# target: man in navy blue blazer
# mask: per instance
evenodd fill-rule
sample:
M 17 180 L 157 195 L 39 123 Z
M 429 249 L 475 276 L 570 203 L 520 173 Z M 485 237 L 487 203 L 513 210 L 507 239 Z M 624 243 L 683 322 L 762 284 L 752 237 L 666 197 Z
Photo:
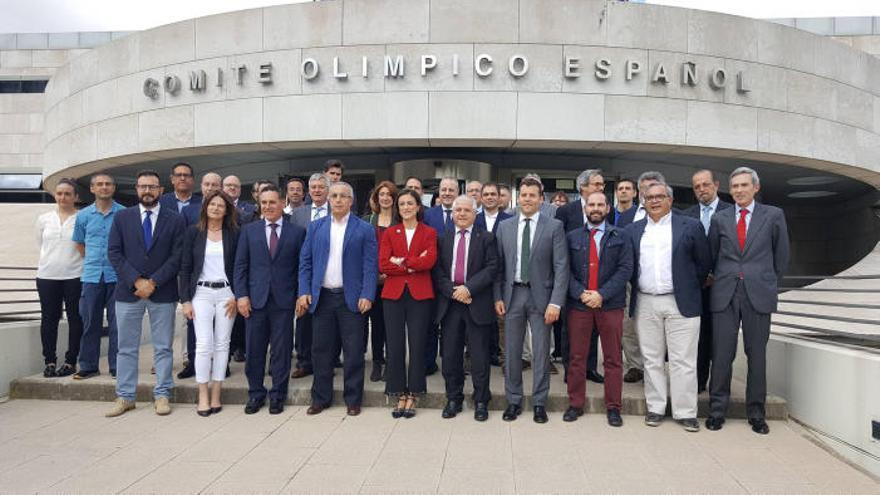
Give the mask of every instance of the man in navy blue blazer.
M 117 273 L 117 282 L 115 292 L 118 341 L 116 400 L 114 408 L 105 415 L 114 418 L 134 408 L 138 376 L 138 359 L 144 312 L 149 313 L 156 377 L 156 384 L 154 388 L 155 412 L 161 416 L 171 413 L 169 400 L 173 386 L 172 371 L 172 348 L 175 311 L 178 299 L 177 283 L 184 228 L 183 220 L 176 212 L 160 206 L 157 201 L 162 191 L 159 176 L 154 170 L 138 172 L 135 186 L 139 201 L 138 205 L 118 212 L 114 218 L 108 241 L 108 258 Z
M 234 288 L 239 313 L 246 319 L 247 352 L 245 370 L 248 381 L 248 401 L 245 407 L 245 414 L 253 414 L 259 411 L 265 403 L 267 392 L 264 382 L 267 349 L 270 353 L 270 373 L 272 377 L 272 388 L 268 391 L 270 415 L 282 413 L 287 397 L 293 339 L 293 318 L 297 288 L 298 261 L 305 234 L 303 229 L 283 219 L 283 199 L 277 188 L 271 184 L 264 187 L 259 197 L 263 218 L 243 226 L 238 243 L 234 273 Z
M 649 426 L 659 426 L 666 412 L 667 397 L 671 397 L 673 418 L 687 431 L 698 432 L 696 366 L 700 319 L 702 311 L 701 294 L 711 266 L 711 256 L 707 239 L 699 221 L 684 215 L 672 213 L 673 189 L 664 183 L 657 183 L 647 188 L 645 196 L 646 218 L 627 226 L 627 231 L 632 242 L 635 262 L 631 283 L 630 311 L 635 317 L 640 349 L 644 363 L 644 383 L 647 408 L 645 423 Z M 665 358 L 667 354 L 669 371 L 667 376 Z
M 329 189 L 330 215 L 310 222 L 300 258 L 299 277 L 299 297 L 297 301 L 297 314 L 302 315 L 307 311 L 313 314 L 313 331 L 312 354 L 314 377 L 311 393 L 312 399 L 306 414 L 314 415 L 321 412 L 332 404 L 334 363 L 340 344 L 343 352 L 344 382 L 343 396 L 347 407 L 347 414 L 353 416 L 360 414 L 363 395 L 365 342 L 363 336 L 364 315 L 369 311 L 376 296 L 378 272 L 378 248 L 374 227 L 351 213 L 353 191 L 350 185 L 340 181 L 332 184 Z
M 184 220 L 186 227 L 194 225 L 198 223 L 204 198 L 214 191 L 221 189 L 222 178 L 218 173 L 210 172 L 203 175 L 201 181 L 201 195 L 198 200 L 191 202 L 182 209 L 180 213 Z M 178 379 L 192 378 L 195 374 L 195 349 L 196 341 L 193 320 L 186 320 L 187 332 L 187 359 L 184 367 L 177 375 Z
M 200 204 L 202 200 L 201 194 L 193 192 L 194 186 L 194 174 L 192 166 L 185 162 L 178 162 L 172 168 L 170 179 L 173 187 L 173 191 L 162 194 L 159 198 L 159 205 L 169 210 L 180 214 L 184 208 L 191 204 Z

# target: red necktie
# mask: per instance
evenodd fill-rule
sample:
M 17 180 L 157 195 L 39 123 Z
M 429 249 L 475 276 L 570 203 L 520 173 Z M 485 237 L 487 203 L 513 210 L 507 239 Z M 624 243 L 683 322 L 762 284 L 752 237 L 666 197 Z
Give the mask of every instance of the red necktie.
M 466 241 L 465 237 L 467 230 L 460 230 L 460 237 L 456 253 L 456 259 L 453 278 L 454 285 L 463 285 L 465 282 L 465 275 Z
M 741 251 L 744 251 L 744 247 L 746 242 L 746 233 L 747 229 L 746 222 L 746 217 L 750 211 L 744 208 L 740 210 L 740 217 L 737 224 L 737 231 L 739 246 Z
M 269 243 L 269 253 L 271 258 L 274 258 L 277 250 L 279 237 L 278 239 L 277 228 L 279 224 L 273 223 L 270 226 L 272 230 L 270 234 Z
M 598 290 L 598 277 L 599 261 L 597 245 L 595 241 L 595 235 L 599 229 L 593 227 L 590 231 L 590 244 L 589 259 L 588 282 L 587 290 Z

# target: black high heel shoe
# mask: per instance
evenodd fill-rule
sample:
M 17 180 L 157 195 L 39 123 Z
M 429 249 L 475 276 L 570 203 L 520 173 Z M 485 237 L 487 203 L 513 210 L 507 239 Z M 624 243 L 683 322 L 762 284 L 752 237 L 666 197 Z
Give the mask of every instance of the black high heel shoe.
M 199 416 L 203 417 L 207 417 L 211 415 L 212 413 L 212 409 L 210 408 L 206 410 L 201 410 L 197 409 L 196 411 Z
M 398 419 L 404 415 L 405 408 L 407 401 L 407 397 L 405 394 L 401 394 L 398 398 L 397 404 L 392 410 L 391 414 L 393 418 Z
M 413 418 L 416 414 L 417 397 L 411 394 L 406 397 L 406 401 L 402 416 L 407 419 Z

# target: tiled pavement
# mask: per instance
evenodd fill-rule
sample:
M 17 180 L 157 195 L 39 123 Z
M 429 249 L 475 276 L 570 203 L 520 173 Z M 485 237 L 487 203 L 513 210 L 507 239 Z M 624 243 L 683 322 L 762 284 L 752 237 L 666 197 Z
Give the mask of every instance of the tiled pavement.
M 879 493 L 880 484 L 815 445 L 795 423 L 770 421 L 771 435 L 755 435 L 743 420 L 731 420 L 720 432 L 687 433 L 669 420 L 658 428 L 646 427 L 639 416 L 626 416 L 622 429 L 608 428 L 602 415 L 588 414 L 575 423 L 564 423 L 559 414 L 552 414 L 548 424 L 538 426 L 526 414 L 513 423 L 503 422 L 495 410 L 487 423 L 475 423 L 469 410 L 453 420 L 443 420 L 437 410 L 420 410 L 416 418 L 393 420 L 386 408 L 366 408 L 359 417 L 345 417 L 343 407 L 334 407 L 317 416 L 307 416 L 303 406 L 290 406 L 280 415 L 272 416 L 265 410 L 246 417 L 240 405 L 227 405 L 221 413 L 205 419 L 196 415 L 192 405 L 175 404 L 170 417 L 155 416 L 149 403 L 139 403 L 137 409 L 115 419 L 103 418 L 108 402 L 15 400 L 0 404 L 0 493 L 560 493 Z

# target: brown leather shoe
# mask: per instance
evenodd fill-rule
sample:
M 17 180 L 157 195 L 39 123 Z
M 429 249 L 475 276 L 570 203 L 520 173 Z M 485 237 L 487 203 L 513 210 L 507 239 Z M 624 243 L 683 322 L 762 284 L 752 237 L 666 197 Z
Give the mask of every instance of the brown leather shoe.
M 321 413 L 325 408 L 326 410 L 326 406 L 321 405 L 317 404 L 311 404 L 307 410 L 307 415 L 316 415 Z
M 352 416 L 358 416 L 361 412 L 361 406 L 348 406 L 347 409 L 347 415 Z
M 302 378 L 308 376 L 312 374 L 312 372 L 307 370 L 303 368 L 295 368 L 291 375 L 291 378 L 296 379 Z
M 624 382 L 629 383 L 636 383 L 643 380 L 643 375 L 644 377 L 643 371 L 636 368 L 630 368 L 626 373 L 623 378 Z

